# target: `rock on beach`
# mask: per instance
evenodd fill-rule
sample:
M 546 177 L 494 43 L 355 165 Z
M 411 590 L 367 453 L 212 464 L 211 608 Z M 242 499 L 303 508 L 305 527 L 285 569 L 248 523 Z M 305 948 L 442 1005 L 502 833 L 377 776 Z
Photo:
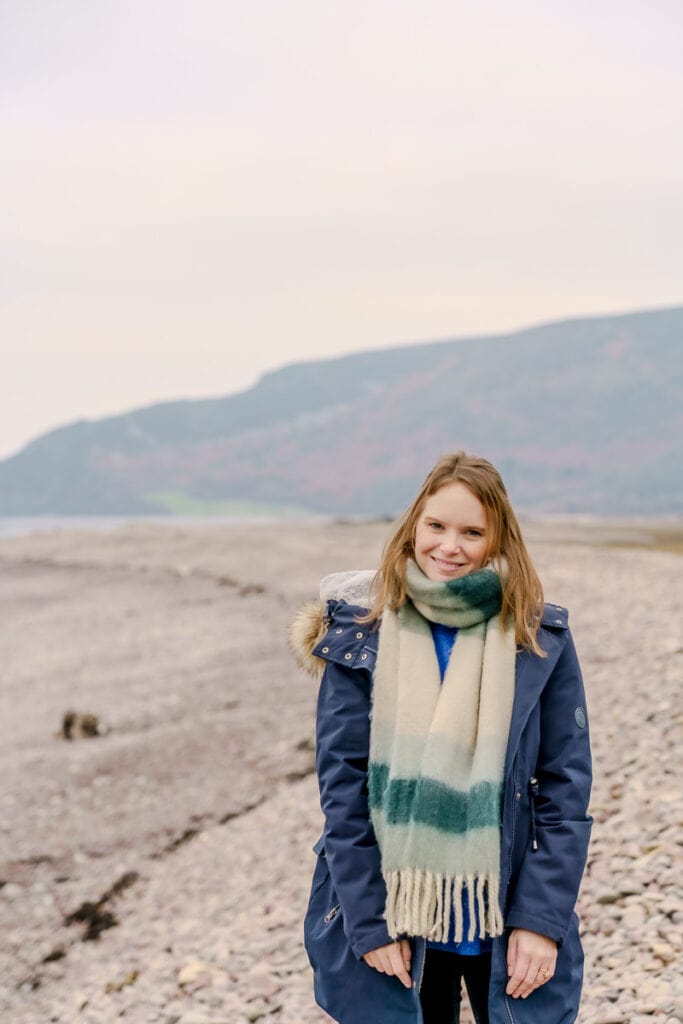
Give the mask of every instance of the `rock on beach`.
M 319 577 L 335 570 L 375 565 L 388 528 L 384 523 L 182 527 L 133 524 L 104 533 L 84 530 L 40 534 L 1 541 L 0 744 L 0 1019 L 19 1024 L 247 1024 L 322 1024 L 329 1019 L 314 1005 L 310 970 L 302 944 L 302 919 L 313 867 L 312 846 L 321 829 L 312 748 L 316 684 L 297 669 L 286 646 L 286 626 L 300 603 L 316 595 Z M 550 529 L 526 532 L 549 600 L 567 607 L 585 678 L 595 766 L 593 839 L 579 905 L 586 959 L 582 1024 L 683 1023 L 683 797 L 680 784 L 683 743 L 681 557 L 675 553 L 592 545 L 579 536 L 557 544 Z M 68 709 L 98 716 L 98 735 L 58 736 Z M 86 933 L 92 919 L 109 923 L 91 938 Z

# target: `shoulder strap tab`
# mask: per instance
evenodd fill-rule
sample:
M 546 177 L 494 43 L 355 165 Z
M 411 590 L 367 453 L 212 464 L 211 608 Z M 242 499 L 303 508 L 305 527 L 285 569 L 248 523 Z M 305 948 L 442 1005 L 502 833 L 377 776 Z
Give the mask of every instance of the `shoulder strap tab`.
M 341 601 L 329 600 L 326 609 L 327 632 L 315 647 L 313 653 L 322 659 L 352 668 L 363 668 L 371 673 L 374 669 L 377 654 L 378 632 L 374 625 L 358 622 L 356 618 L 367 613 L 367 609 Z
M 568 610 L 562 606 L 546 603 L 544 606 L 544 613 L 542 619 L 542 625 L 554 629 L 568 629 Z

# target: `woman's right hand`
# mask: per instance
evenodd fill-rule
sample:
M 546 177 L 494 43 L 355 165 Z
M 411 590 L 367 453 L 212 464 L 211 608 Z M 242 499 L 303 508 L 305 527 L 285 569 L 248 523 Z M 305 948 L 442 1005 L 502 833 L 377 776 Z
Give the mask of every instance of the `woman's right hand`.
M 378 947 L 364 954 L 363 958 L 367 964 L 380 972 L 397 977 L 406 988 L 412 988 L 412 982 L 410 977 L 411 957 L 410 945 L 408 939 L 403 939 Z

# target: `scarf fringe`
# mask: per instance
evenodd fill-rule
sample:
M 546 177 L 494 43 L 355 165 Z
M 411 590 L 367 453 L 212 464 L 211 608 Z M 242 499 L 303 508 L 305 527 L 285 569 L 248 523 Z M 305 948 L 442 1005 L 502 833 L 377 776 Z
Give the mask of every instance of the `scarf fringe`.
M 463 891 L 467 892 L 469 919 L 468 940 L 472 941 L 476 936 L 477 918 L 479 922 L 479 938 L 494 937 L 503 933 L 503 922 L 499 904 L 499 884 L 497 878 L 468 875 L 445 876 L 429 871 L 407 868 L 389 872 L 385 877 L 387 888 L 386 917 L 389 934 L 394 938 L 404 935 L 421 936 L 437 942 L 448 942 L 452 910 L 455 923 L 454 941 L 463 942 Z M 477 910 L 475 915 L 475 899 Z

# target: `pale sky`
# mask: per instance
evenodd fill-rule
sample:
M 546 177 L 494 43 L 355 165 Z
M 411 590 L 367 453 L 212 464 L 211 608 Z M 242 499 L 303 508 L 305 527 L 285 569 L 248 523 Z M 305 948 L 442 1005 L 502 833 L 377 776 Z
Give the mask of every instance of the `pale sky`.
M 106 415 L 163 399 L 224 394 L 250 386 L 262 372 L 288 362 L 410 342 L 511 329 L 562 317 L 680 304 L 683 300 L 683 4 L 678 0 L 578 0 L 562 5 L 544 0 L 420 0 L 58 0 L 0 0 L 0 329 L 1 333 L 0 458 L 47 429 L 78 418 Z

